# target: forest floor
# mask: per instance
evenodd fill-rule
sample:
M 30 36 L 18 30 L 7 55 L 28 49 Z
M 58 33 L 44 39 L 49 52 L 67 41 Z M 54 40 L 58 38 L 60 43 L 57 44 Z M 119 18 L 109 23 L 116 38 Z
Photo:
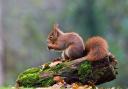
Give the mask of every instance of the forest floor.
M 0 87 L 0 89 L 16 89 L 13 87 Z M 19 88 L 22 89 L 37 89 L 35 88 Z
M 105 88 L 101 87 L 103 88 L 95 88 L 98 89 L 122 89 L 124 88 L 117 87 Z M 46 88 L 18 88 L 21 89 L 54 89 L 50 87 Z M 0 89 L 15 89 L 17 88 L 11 87 L 0 87 Z M 78 88 L 73 88 L 76 89 L 93 89 L 91 88 L 87 88 L 82 87 Z M 70 88 L 66 88 L 67 89 L 72 89 Z M 61 89 L 65 89 L 65 88 L 61 88 Z M 58 89 L 58 88 L 57 87 L 57 89 Z

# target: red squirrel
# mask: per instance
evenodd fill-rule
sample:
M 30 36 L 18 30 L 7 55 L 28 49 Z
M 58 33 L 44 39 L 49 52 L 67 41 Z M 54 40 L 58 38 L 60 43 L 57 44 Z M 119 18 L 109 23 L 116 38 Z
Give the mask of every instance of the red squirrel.
M 81 36 L 78 34 L 74 32 L 70 32 L 66 33 L 62 32 L 58 26 L 58 24 L 55 24 L 53 27 L 52 31 L 49 33 L 47 41 L 48 43 L 48 50 L 53 49 L 57 51 L 61 51 L 62 53 L 62 59 L 70 60 L 74 60 L 78 58 L 84 57 L 87 59 L 85 60 L 91 61 L 95 61 L 99 60 L 103 58 L 109 53 L 108 49 L 108 45 L 106 40 L 101 37 L 98 36 L 94 37 L 91 38 L 87 40 L 85 44 L 84 43 L 84 42 Z

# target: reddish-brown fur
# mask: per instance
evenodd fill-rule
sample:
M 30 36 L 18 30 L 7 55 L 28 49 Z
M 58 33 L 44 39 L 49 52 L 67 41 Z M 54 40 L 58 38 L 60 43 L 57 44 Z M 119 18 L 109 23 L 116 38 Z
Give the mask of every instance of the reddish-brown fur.
M 86 44 L 84 45 L 83 39 L 76 33 L 72 32 L 66 33 L 62 32 L 58 27 L 58 25 L 54 25 L 53 30 L 49 35 L 48 38 L 48 48 L 51 49 L 62 51 L 62 58 L 65 59 L 69 59 L 73 60 L 84 56 L 86 57 L 86 60 L 92 61 L 96 61 L 101 59 L 105 57 L 108 53 L 108 45 L 106 41 L 106 40 L 101 37 L 97 36 L 98 37 L 93 37 L 87 40 Z
M 90 61 L 95 61 L 99 60 L 103 58 L 107 55 L 108 55 L 108 45 L 106 40 L 98 36 L 97 37 L 93 37 L 87 40 L 85 46 L 85 48 L 87 52 L 86 59 Z
M 73 60 L 84 56 L 84 54 L 85 48 L 83 39 L 76 33 L 73 32 L 65 33 L 60 30 L 56 24 L 53 28 L 54 28 L 52 32 L 49 34 L 48 38 L 47 42 L 48 40 L 48 48 L 50 49 L 59 50 L 57 51 L 62 51 L 62 58 L 64 59 L 68 59 Z

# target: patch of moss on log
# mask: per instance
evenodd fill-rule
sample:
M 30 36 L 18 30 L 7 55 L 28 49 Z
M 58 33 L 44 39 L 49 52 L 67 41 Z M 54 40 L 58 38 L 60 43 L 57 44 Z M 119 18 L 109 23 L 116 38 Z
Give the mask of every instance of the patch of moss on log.
M 53 85 L 55 82 L 53 81 L 53 77 L 56 75 L 61 75 L 61 72 L 65 70 L 66 72 L 67 68 L 69 71 L 69 69 L 71 70 L 73 69 L 66 65 L 67 64 L 69 63 L 60 63 L 62 64 L 57 64 L 57 65 L 53 67 L 41 68 L 42 67 L 30 68 L 28 69 L 22 73 L 20 73 L 17 79 L 17 80 L 19 84 L 19 86 L 28 87 L 45 87 Z M 91 72 L 91 64 L 88 62 L 86 61 L 82 63 L 79 68 L 77 72 L 81 78 L 81 80 L 83 75 L 84 77 L 84 74 L 91 74 L 88 72 Z M 85 77 L 86 79 L 86 76 Z
M 41 69 L 39 68 L 30 68 L 28 69 L 22 73 L 20 73 L 17 79 L 18 82 L 20 86 L 28 87 L 32 87 L 38 82 L 39 78 L 39 74 L 41 71 Z
M 78 73 L 79 79 L 81 82 L 85 82 L 83 81 L 88 77 L 92 75 L 92 67 L 91 62 L 87 61 L 86 61 L 82 63 L 81 64 L 78 68 Z

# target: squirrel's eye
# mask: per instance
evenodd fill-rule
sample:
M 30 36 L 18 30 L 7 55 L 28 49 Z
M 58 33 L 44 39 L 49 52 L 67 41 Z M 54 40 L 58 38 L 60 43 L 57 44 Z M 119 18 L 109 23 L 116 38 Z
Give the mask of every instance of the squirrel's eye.
M 50 36 L 50 39 L 54 38 L 52 37 L 54 36 Z

